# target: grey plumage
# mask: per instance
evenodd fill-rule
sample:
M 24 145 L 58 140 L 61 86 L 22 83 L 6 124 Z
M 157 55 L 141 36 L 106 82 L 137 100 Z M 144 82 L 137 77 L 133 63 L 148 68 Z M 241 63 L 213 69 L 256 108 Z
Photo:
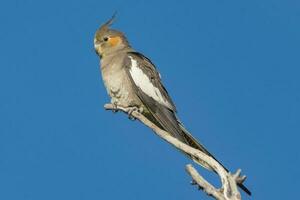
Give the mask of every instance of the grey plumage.
M 146 114 L 149 119 L 158 126 L 168 132 L 181 141 L 193 147 L 202 151 L 208 155 L 214 158 L 213 155 L 208 152 L 205 147 L 201 144 L 186 130 L 181 122 L 177 119 L 175 106 L 170 97 L 168 93 L 161 82 L 159 74 L 156 69 L 153 63 L 147 58 L 141 54 L 136 52 L 128 52 L 128 56 L 124 59 L 128 59 L 124 62 L 127 70 L 128 78 L 130 76 L 132 84 L 135 88 L 136 93 L 141 102 L 148 112 L 143 114 Z M 143 92 L 142 89 L 135 85 L 130 75 L 129 70 L 131 63 L 129 57 L 133 57 L 146 74 L 150 77 L 152 83 L 155 87 L 159 88 L 166 100 L 173 106 L 167 107 L 156 101 L 154 99 Z M 211 168 L 204 163 L 199 163 L 206 168 L 211 170 Z M 195 159 L 192 156 L 188 155 L 193 159 Z M 199 162 L 198 159 L 194 161 Z
M 148 58 L 132 49 L 123 33 L 109 28 L 113 20 L 112 18 L 97 30 L 94 40 L 95 49 L 101 60 L 101 72 L 105 86 L 113 104 L 119 105 L 123 107 L 135 107 L 142 108 L 143 112 L 141 113 L 144 115 L 155 124 L 175 137 L 179 140 L 201 151 L 215 159 L 215 160 L 221 164 L 212 154 L 189 133 L 178 119 L 176 115 L 176 107 L 162 83 L 160 76 L 154 64 Z M 240 186 L 249 196 L 251 193 L 242 183 Z M 197 160 L 195 160 L 197 162 L 206 168 L 211 169 L 208 165 Z M 190 154 L 189 156 L 194 160 L 194 159 Z

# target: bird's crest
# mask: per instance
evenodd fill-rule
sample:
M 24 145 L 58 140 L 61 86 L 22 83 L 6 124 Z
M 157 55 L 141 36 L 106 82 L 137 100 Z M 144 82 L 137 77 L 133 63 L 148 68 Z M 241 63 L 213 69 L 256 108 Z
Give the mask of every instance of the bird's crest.
M 110 26 L 112 25 L 116 18 L 116 11 L 111 18 L 106 22 L 98 29 L 97 34 L 98 35 L 102 34 L 108 31 Z

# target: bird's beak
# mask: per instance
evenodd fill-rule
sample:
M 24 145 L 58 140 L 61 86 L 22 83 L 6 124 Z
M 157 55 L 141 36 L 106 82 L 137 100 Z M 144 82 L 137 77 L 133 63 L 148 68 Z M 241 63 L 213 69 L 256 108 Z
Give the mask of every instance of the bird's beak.
M 99 42 L 95 40 L 94 41 L 94 48 L 96 53 L 100 56 L 102 53 L 101 54 L 102 50 L 101 52 L 101 46 L 100 42 Z
M 100 44 L 98 43 L 94 43 L 94 46 L 95 50 L 99 50 L 100 48 Z
M 101 51 L 102 47 L 101 49 L 100 45 L 95 45 L 95 50 L 96 54 L 100 56 L 101 59 L 102 56 L 102 49 Z

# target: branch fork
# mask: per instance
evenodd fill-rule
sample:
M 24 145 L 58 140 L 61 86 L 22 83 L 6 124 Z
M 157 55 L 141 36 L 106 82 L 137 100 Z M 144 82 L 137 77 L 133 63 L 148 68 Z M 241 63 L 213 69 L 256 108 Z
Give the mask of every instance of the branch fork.
M 172 145 L 176 148 L 191 155 L 202 162 L 207 164 L 213 170 L 218 174 L 221 180 L 222 186 L 220 189 L 217 189 L 198 173 L 196 169 L 190 164 L 186 165 L 186 170 L 188 174 L 192 177 L 191 185 L 197 185 L 199 189 L 204 191 L 208 195 L 218 200 L 241 200 L 241 196 L 238 190 L 237 184 L 243 183 L 247 176 L 241 176 L 241 170 L 239 169 L 233 174 L 226 171 L 219 163 L 209 156 L 202 152 L 180 141 L 172 136 L 167 132 L 161 129 L 149 120 L 142 114 L 136 110 L 132 110 L 132 107 L 124 107 L 113 104 L 105 104 L 104 107 L 107 110 L 117 111 L 121 111 L 138 120 L 148 127 L 154 131 L 154 133 Z

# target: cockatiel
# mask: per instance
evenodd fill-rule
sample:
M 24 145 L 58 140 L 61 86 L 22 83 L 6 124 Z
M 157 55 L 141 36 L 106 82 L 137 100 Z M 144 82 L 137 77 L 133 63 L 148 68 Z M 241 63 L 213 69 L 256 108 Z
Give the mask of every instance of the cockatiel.
M 114 19 L 114 17 L 98 29 L 95 35 L 94 42 L 95 51 L 99 56 L 101 60 L 101 71 L 103 80 L 108 93 L 111 98 L 112 104 L 124 107 L 129 107 L 133 110 L 139 110 L 142 114 L 159 127 L 172 135 L 182 142 L 205 153 L 216 160 L 212 154 L 189 133 L 178 119 L 176 115 L 176 108 L 166 89 L 163 85 L 161 80 L 160 75 L 155 66 L 147 57 L 133 49 L 123 33 L 109 28 Z M 210 167 L 200 161 L 196 160 L 191 155 L 187 155 L 207 169 L 211 169 Z M 240 188 L 250 195 L 252 194 L 243 184 L 239 184 Z

